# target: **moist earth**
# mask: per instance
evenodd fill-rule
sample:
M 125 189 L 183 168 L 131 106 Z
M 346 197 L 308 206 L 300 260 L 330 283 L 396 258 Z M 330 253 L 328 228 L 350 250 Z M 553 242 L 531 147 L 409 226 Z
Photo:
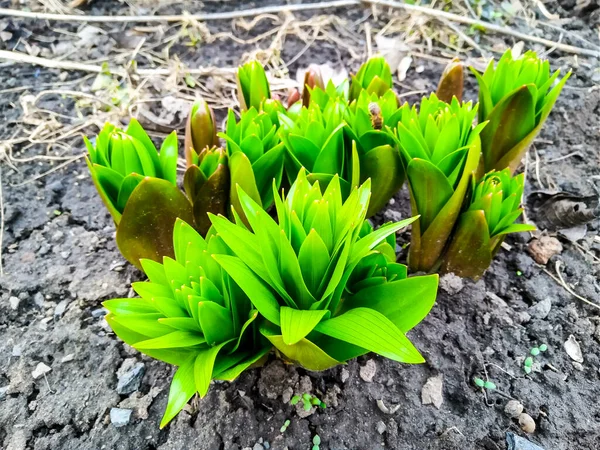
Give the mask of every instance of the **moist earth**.
M 482 279 L 476 282 L 447 276 L 441 280 L 438 299 L 431 313 L 409 336 L 428 361 L 422 365 L 404 365 L 370 354 L 323 372 L 309 372 L 272 358 L 261 368 L 250 370 L 231 383 L 214 383 L 205 399 L 195 400 L 164 430 L 158 429 L 174 368 L 144 356 L 116 339 L 104 319 L 103 300 L 132 295 L 130 284 L 144 275 L 125 262 L 114 245 L 115 228 L 93 187 L 82 159 L 39 178 L 59 163 L 41 159 L 17 163 L 14 171 L 0 155 L 5 225 L 2 249 L 4 275 L 0 277 L 0 448 L 13 450 L 34 449 L 181 449 L 226 450 L 309 449 L 316 434 L 321 438 L 321 449 L 339 450 L 420 449 L 507 449 L 506 433 L 519 434 L 547 450 L 600 449 L 600 311 L 576 298 L 557 282 L 556 263 L 570 289 L 591 302 L 600 303 L 598 221 L 589 223 L 585 237 L 574 243 L 559 237 L 564 248 L 544 266 L 537 264 L 526 250 L 530 234 L 511 235 Z M 553 67 L 574 66 L 574 73 L 527 158 L 527 192 L 552 188 L 592 196 L 600 190 L 599 91 L 593 82 L 598 59 L 581 57 L 576 65 L 571 54 L 550 53 Z M 61 72 L 29 65 L 0 65 L 2 137 L 6 141 L 22 124 L 22 95 L 39 93 L 57 81 Z M 256 45 L 221 41 L 172 49 L 187 65 L 235 67 Z M 355 71 L 362 62 L 331 41 L 317 41 L 289 66 L 292 74 L 314 61 Z M 410 70 L 398 93 L 434 89 L 444 65 L 416 56 L 412 66 L 424 66 L 420 73 Z M 593 9 L 579 18 L 565 2 L 552 11 L 571 19 L 571 29 L 593 40 Z M 376 224 L 409 216 L 410 211 L 406 186 L 374 220 Z M 518 400 L 537 425 L 534 434 L 527 434 L 503 410 L 510 399 Z M 53 37 L 55 24 L 11 18 L 10 29 Z M 290 396 L 307 392 L 325 401 L 328 408 L 308 411 L 289 403 Z M 423 404 L 422 389 L 432 377 L 441 377 L 441 405 Z M 354 26 L 367 17 L 369 9 L 356 7 L 326 12 Z M 41 107 L 64 114 L 73 113 L 73 100 L 49 95 Z M 127 13 L 124 4 L 93 1 L 89 13 Z M 306 44 L 288 35 L 280 57 L 290 61 Z M 548 350 L 535 358 L 532 374 L 526 375 L 522 365 L 531 348 L 546 343 Z M 247 8 L 261 3 L 207 2 L 207 12 Z M 23 158 L 44 153 L 45 147 L 17 143 L 12 148 Z M 584 360 L 573 361 L 563 346 L 571 337 L 579 344 Z M 100 39 L 88 59 L 103 55 L 114 42 Z M 473 385 L 473 376 L 491 380 L 498 388 L 484 391 Z M 62 82 L 76 90 L 83 73 L 69 73 Z M 84 143 L 77 137 L 66 155 L 81 155 Z M 209 25 L 212 32 L 232 30 L 228 21 Z M 242 37 L 249 38 L 269 29 L 260 24 Z M 161 14 L 181 12 L 176 4 L 159 9 Z M 409 241 L 408 230 L 398 236 L 399 250 Z M 475 96 L 473 79 L 468 78 L 467 96 Z M 60 24 L 66 30 L 76 30 L 76 24 Z M 291 423 L 283 433 L 279 430 L 287 419 Z M 102 23 L 107 30 L 124 28 Z M 404 262 L 407 253 L 401 249 L 399 259 Z M 27 89 L 9 91 L 25 83 Z

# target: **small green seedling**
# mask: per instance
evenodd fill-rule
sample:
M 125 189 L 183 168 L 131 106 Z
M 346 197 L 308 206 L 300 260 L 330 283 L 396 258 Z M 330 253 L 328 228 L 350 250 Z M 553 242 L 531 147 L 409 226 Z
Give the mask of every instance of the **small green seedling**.
M 294 395 L 290 401 L 291 405 L 295 406 L 301 399 L 305 411 L 309 411 L 313 406 L 320 407 L 325 409 L 327 405 L 318 398 L 307 393 L 301 395 L 303 396 Z
M 518 277 L 522 276 L 522 273 L 519 269 L 518 271 L 517 269 L 516 274 Z
M 313 441 L 313 445 L 312 450 L 320 450 L 320 447 L 321 441 L 320 437 L 317 433 L 313 438 L 312 443 Z
M 473 380 L 474 384 L 478 387 L 483 388 L 489 390 L 495 390 L 497 386 L 493 382 L 489 381 L 485 381 L 481 378 L 475 377 Z
M 286 431 L 291 422 L 288 418 L 284 423 L 280 429 L 280 432 L 283 433 Z
M 523 365 L 523 369 L 526 374 L 530 374 L 532 371 L 533 361 L 533 357 L 535 357 L 546 351 L 547 351 L 548 348 L 546 344 L 542 344 L 538 347 L 533 347 L 530 351 L 530 355 L 532 356 L 528 356 L 524 361 Z

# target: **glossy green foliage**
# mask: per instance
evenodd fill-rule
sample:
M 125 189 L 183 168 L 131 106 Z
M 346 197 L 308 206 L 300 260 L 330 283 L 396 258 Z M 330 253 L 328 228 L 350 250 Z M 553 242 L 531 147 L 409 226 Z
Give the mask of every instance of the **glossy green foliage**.
M 457 227 L 444 258 L 442 268 L 443 272 L 453 272 L 459 276 L 475 278 L 480 277 L 489 266 L 494 255 L 499 248 L 506 234 L 516 232 L 531 231 L 536 229 L 531 225 L 514 223 L 523 212 L 520 204 L 524 188 L 524 174 L 511 177 L 509 169 L 498 172 L 493 171 L 487 174 L 475 188 L 470 204 L 465 212 L 461 214 Z
M 88 153 L 86 160 L 94 183 L 102 199 L 117 225 L 118 225 L 128 200 L 134 190 L 144 177 L 152 177 L 166 180 L 176 186 L 176 170 L 178 151 L 178 143 L 176 133 L 171 133 L 163 143 L 159 154 L 150 138 L 136 119 L 132 119 L 126 131 L 120 129 L 111 124 L 107 123 L 98 135 L 94 146 L 88 139 L 84 138 Z
M 235 113 L 230 109 L 227 120 L 226 132 L 218 134 L 226 141 L 229 160 L 231 179 L 231 204 L 239 214 L 243 215 L 236 189 L 237 185 L 241 186 L 251 197 L 265 209 L 269 208 L 273 202 L 273 181 L 278 189 L 282 181 L 285 148 L 279 137 L 277 119 L 279 102 L 268 102 L 269 111 L 259 111 L 253 106 L 246 111 L 242 112 L 240 120 L 236 121 Z
M 161 422 L 162 428 L 176 416 L 194 394 L 206 395 L 212 379 L 233 380 L 244 370 L 256 364 L 268 353 L 270 346 L 257 332 L 258 311 L 253 307 L 248 297 L 213 258 L 213 255 L 228 255 L 230 251 L 220 238 L 210 231 L 204 240 L 193 228 L 179 219 L 173 229 L 174 258 L 165 257 L 161 263 L 150 260 L 142 260 L 142 266 L 150 281 L 133 283 L 133 288 L 140 297 L 109 300 L 102 304 L 110 312 L 105 318 L 113 330 L 124 342 L 149 356 L 179 366 L 172 380 L 166 411 Z
M 529 51 L 514 60 L 511 50 L 507 50 L 496 65 L 492 59 L 483 75 L 471 68 L 477 78 L 479 86 L 479 122 L 490 121 L 481 134 L 483 158 L 482 159 L 483 171 L 510 169 L 513 174 L 526 151 L 541 129 L 569 76 L 570 72 L 556 83 L 560 73 L 559 69 L 551 74 L 548 60 L 540 60 L 535 52 Z
M 414 271 L 427 271 L 436 270 L 443 250 L 459 214 L 468 187 L 476 171 L 480 158 L 480 141 L 479 134 L 485 123 L 473 128 L 472 124 L 477 111 L 477 106 L 473 107 L 471 103 L 459 103 L 455 97 L 450 104 L 440 101 L 434 93 L 428 97 L 423 98 L 419 107 L 410 107 L 406 104 L 402 106 L 398 125 L 396 129 L 396 137 L 405 164 L 411 199 L 412 213 L 421 217 L 412 226 L 411 243 L 409 254 L 409 267 Z
M 250 226 L 250 230 L 242 223 L 233 224 L 223 217 L 212 216 L 213 227 L 236 256 L 216 255 L 215 259 L 246 293 L 265 320 L 259 330 L 286 358 L 312 370 L 323 370 L 361 354 L 372 351 L 397 361 L 412 363 L 423 362 L 422 357 L 406 337 L 404 333 L 425 316 L 433 304 L 437 285 L 437 276 L 419 277 L 426 290 L 417 296 L 407 287 L 405 273 L 400 273 L 390 282 L 356 285 L 371 277 L 380 275 L 379 267 L 367 268 L 363 259 L 380 252 L 375 249 L 390 235 L 409 224 L 413 219 L 387 225 L 370 233 L 361 232 L 368 205 L 370 191 L 369 182 L 352 190 L 347 200 L 343 202 L 339 177 L 333 177 L 323 194 L 318 183 L 311 184 L 302 169 L 286 197 L 274 196 L 278 221 L 266 214 L 254 200 L 240 189 L 239 198 Z M 370 290 L 380 288 L 387 285 L 387 295 L 375 298 Z M 348 292 L 348 282 L 357 267 L 363 272 L 353 278 L 352 287 L 358 292 Z
M 193 223 L 192 206 L 176 186 L 176 171 L 178 152 L 178 143 L 176 133 L 171 133 L 163 143 L 159 154 L 148 135 L 136 120 L 132 119 L 125 132 L 107 123 L 98 136 L 94 147 L 85 137 L 88 154 L 87 163 L 93 180 L 99 194 L 117 225 L 117 244 L 124 257 L 139 268 L 141 257 L 160 261 L 163 256 L 173 256 L 172 237 L 173 224 L 178 217 Z
M 395 128 L 399 120 L 401 111 L 399 107 L 396 95 L 392 90 L 388 90 L 381 96 L 376 93 L 369 93 L 364 89 L 346 110 L 345 119 L 348 125 L 344 130 L 346 134 L 346 139 L 356 143 L 357 152 L 360 165 L 359 174 L 361 183 L 371 178 L 372 195 L 367 216 L 371 217 L 385 206 L 393 195 L 401 188 L 405 178 L 405 173 L 401 158 L 392 135 L 386 130 L 390 127 Z
M 382 95 L 392 87 L 392 76 L 390 67 L 383 56 L 376 56 L 371 58 L 363 64 L 356 75 L 352 76 L 349 97 L 351 101 L 357 99 L 362 90 L 366 90 L 368 94 L 373 94 Z
M 270 86 L 263 67 L 258 61 L 251 61 L 238 68 L 237 76 L 238 98 L 242 112 L 253 107 L 259 111 L 264 100 L 271 98 Z
M 217 128 L 213 111 L 204 100 L 197 100 L 192 106 L 186 124 L 184 149 L 187 166 L 198 165 L 198 155 L 207 148 L 218 147 L 219 143 L 217 135 Z

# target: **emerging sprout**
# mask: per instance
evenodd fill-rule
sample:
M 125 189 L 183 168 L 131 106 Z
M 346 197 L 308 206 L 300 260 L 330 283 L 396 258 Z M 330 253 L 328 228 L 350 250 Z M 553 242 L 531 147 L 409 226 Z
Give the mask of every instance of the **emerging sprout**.
M 263 66 L 257 61 L 251 61 L 239 67 L 237 74 L 238 98 L 242 112 L 253 107 L 259 111 L 263 101 L 271 98 L 270 86 L 267 79 Z
M 427 98 L 423 98 L 419 108 L 403 105 L 400 120 L 396 132 L 401 153 L 405 163 L 410 192 L 412 213 L 421 217 L 412 224 L 411 242 L 408 259 L 409 267 L 414 271 L 426 271 L 437 270 L 443 250 L 459 215 L 468 188 L 477 168 L 480 158 L 480 143 L 479 134 L 484 124 L 473 128 L 472 124 L 477 111 L 477 106 L 473 107 L 471 103 L 460 104 L 455 97 L 450 105 L 440 101 L 434 93 Z
M 363 64 L 356 75 L 352 77 L 349 100 L 351 101 L 357 99 L 363 89 L 369 94 L 376 94 L 380 96 L 384 95 L 386 91 L 390 90 L 392 86 L 392 76 L 390 67 L 383 56 L 372 57 Z
M 549 62 L 538 58 L 535 52 L 529 51 L 514 60 L 511 51 L 507 50 L 495 66 L 491 60 L 483 75 L 471 68 L 472 72 L 476 75 L 479 86 L 479 122 L 488 121 L 489 123 L 481 134 L 484 172 L 509 168 L 512 174 L 516 170 L 528 148 L 541 129 L 571 72 L 554 85 L 560 73 L 560 69 L 551 74 Z
M 303 85 L 302 98 L 302 102 L 303 106 L 308 107 L 310 103 L 310 95 L 312 90 L 316 88 L 323 90 L 325 87 L 319 67 L 317 65 L 311 64 L 308 68 L 305 73 Z
M 178 143 L 176 133 L 171 133 L 163 142 L 159 155 L 152 141 L 137 120 L 132 119 L 126 131 L 107 123 L 96 138 L 95 146 L 86 138 L 84 138 L 88 153 L 86 160 L 94 183 L 100 196 L 117 225 L 117 244 L 123 256 L 136 266 L 140 267 L 139 258 L 159 260 L 165 255 L 173 255 L 172 238 L 173 225 L 177 216 L 193 224 L 192 208 L 189 202 L 176 186 L 176 169 L 178 154 Z
M 489 172 L 477 186 L 467 211 L 461 214 L 456 230 L 444 259 L 442 270 L 446 272 L 452 272 L 459 276 L 476 278 L 480 277 L 489 266 L 493 257 L 500 247 L 507 233 L 536 230 L 532 225 L 513 223 L 524 212 L 520 205 L 524 184 L 524 174 L 511 178 L 509 169 L 499 172 Z
M 219 141 L 217 135 L 217 129 L 213 111 L 204 100 L 198 100 L 193 105 L 188 116 L 185 133 L 185 146 L 184 150 L 187 164 L 188 167 L 194 164 L 198 165 L 198 155 L 205 149 L 219 146 Z
M 150 281 L 133 283 L 132 287 L 141 297 L 109 300 L 102 304 L 109 310 L 106 320 L 117 335 L 126 343 L 149 356 L 179 366 L 172 380 L 166 411 L 161 422 L 162 428 L 174 418 L 194 394 L 206 395 L 211 379 L 233 380 L 243 371 L 260 361 L 270 350 L 270 345 L 257 333 L 256 320 L 259 313 L 253 307 L 247 296 L 213 259 L 213 255 L 230 253 L 222 240 L 213 233 L 209 233 L 205 241 L 193 228 L 178 219 L 173 232 L 173 243 L 175 250 L 175 259 L 165 257 L 162 263 L 142 259 L 141 264 Z
M 369 182 L 353 190 L 346 202 L 342 201 L 340 182 L 336 175 L 323 194 L 317 182 L 312 186 L 301 170 L 287 197 L 275 196 L 278 223 L 274 221 L 262 208 L 240 189 L 238 195 L 252 231 L 240 223 L 233 224 L 222 217 L 211 216 L 214 228 L 236 256 L 215 255 L 215 259 L 246 293 L 265 320 L 261 323 L 260 332 L 287 358 L 310 370 L 323 370 L 371 350 L 395 361 L 411 363 L 423 362 L 423 358 L 406 337 L 404 333 L 423 319 L 433 304 L 437 287 L 437 276 L 406 278 L 365 288 L 352 295 L 346 291 L 347 282 L 355 268 L 389 235 L 410 223 L 413 219 L 387 225 L 361 238 L 359 234 L 368 206 Z
M 463 71 L 463 63 L 457 58 L 453 58 L 451 62 L 446 67 L 440 79 L 436 93 L 437 97 L 442 101 L 447 103 L 451 103 L 453 97 L 456 97 L 459 102 L 462 102 L 464 80 L 463 79 L 464 76 Z

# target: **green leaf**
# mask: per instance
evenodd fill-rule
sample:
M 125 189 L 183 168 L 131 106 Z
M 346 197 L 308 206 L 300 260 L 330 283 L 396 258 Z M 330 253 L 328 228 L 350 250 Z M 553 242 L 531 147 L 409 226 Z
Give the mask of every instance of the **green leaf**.
M 155 261 L 148 259 L 141 259 L 140 263 L 144 272 L 152 283 L 163 285 L 168 285 L 168 281 L 166 277 L 163 265 Z
M 284 144 L 281 144 L 269 150 L 252 165 L 252 169 L 256 177 L 256 184 L 261 200 L 262 207 L 266 209 L 272 205 L 273 201 L 273 182 L 275 179 L 275 185 L 278 190 L 282 179 L 285 150 Z
M 171 348 L 190 347 L 201 344 L 206 342 L 206 340 L 202 334 L 185 331 L 175 331 L 168 334 L 152 339 L 142 341 L 133 345 L 133 347 L 139 350 L 144 349 L 160 349 Z
M 198 304 L 198 315 L 201 328 L 208 344 L 212 346 L 223 342 L 228 341 L 234 337 L 234 332 L 233 323 L 230 310 L 212 301 L 200 301 Z
M 417 207 L 416 213 L 420 215 L 420 228 L 425 232 L 442 208 L 451 197 L 453 193 L 453 189 L 446 177 L 438 168 L 428 161 L 416 158 L 408 163 L 407 174 L 415 200 Z
M 238 186 L 258 204 L 262 206 L 260 194 L 257 186 L 254 172 L 250 161 L 244 153 L 237 152 L 229 157 L 230 177 L 231 184 L 230 187 L 230 203 L 247 225 L 247 220 L 240 203 L 238 192 Z
M 158 311 L 153 307 L 151 303 L 146 300 L 138 298 L 121 298 L 119 299 L 113 299 L 105 301 L 101 304 L 110 312 L 118 316 L 133 314 L 158 313 Z
M 238 377 L 243 371 L 261 365 L 265 361 L 268 354 L 271 350 L 271 346 L 265 344 L 261 349 L 255 352 L 252 356 L 238 364 L 230 368 L 217 373 L 216 370 L 212 377 L 215 379 L 227 381 L 232 381 Z
M 492 258 L 488 225 L 485 216 L 484 211 L 480 210 L 466 211 L 460 216 L 457 227 L 449 246 L 444 256 L 441 269 L 443 273 L 453 273 L 462 277 L 479 278 L 490 265 Z
M 221 163 L 213 173 L 197 192 L 193 200 L 193 212 L 196 224 L 201 234 L 205 236 L 211 226 L 211 222 L 208 213 L 226 216 L 228 211 L 230 195 L 231 182 L 229 168 Z
M 140 258 L 146 258 L 161 262 L 164 256 L 174 257 L 173 242 L 173 227 L 177 217 L 188 223 L 193 223 L 192 208 L 185 196 L 174 186 L 170 182 L 155 178 L 146 178 L 139 184 L 130 197 L 117 229 L 117 244 L 124 257 L 137 267 L 141 269 Z
M 159 318 L 158 322 L 169 326 L 173 328 L 178 330 L 196 333 L 202 333 L 202 330 L 195 319 L 188 317 L 169 317 L 167 318 Z
M 113 316 L 112 320 L 122 326 L 134 332 L 147 338 L 158 338 L 175 330 L 172 328 L 158 322 L 158 319 L 164 317 L 164 315 L 160 313 L 154 313 L 150 314 L 129 315 L 123 316 Z M 126 339 L 120 336 L 125 342 L 129 343 Z
M 207 394 L 210 384 L 212 378 L 215 361 L 219 352 L 229 341 L 227 341 L 213 347 L 199 351 L 194 364 L 194 377 L 196 389 L 202 399 Z
M 330 259 L 327 247 L 316 231 L 312 229 L 302 244 L 298 254 L 298 260 L 303 278 L 309 291 L 316 299 L 318 296 L 318 289 L 325 275 Z
M 196 392 L 196 388 L 194 378 L 194 363 L 197 355 L 193 355 L 184 362 L 178 369 L 175 374 L 171 383 L 168 400 L 167 407 L 161 421 L 160 428 L 164 428 L 182 409 Z
M 307 336 L 329 311 L 327 310 L 299 310 L 283 306 L 280 308 L 281 320 L 281 329 L 283 341 L 286 345 L 293 345 L 295 344 Z
M 226 255 L 213 255 L 213 257 L 239 286 L 244 291 L 258 311 L 268 320 L 278 325 L 280 324 L 279 313 L 279 304 L 272 292 L 240 258 Z
M 342 312 L 361 307 L 367 307 L 379 312 L 389 319 L 401 331 L 406 333 L 424 319 L 434 305 L 436 297 L 438 284 L 438 274 L 423 276 L 417 276 L 382 284 L 361 290 L 344 301 L 342 308 Z
M 144 177 L 135 173 L 131 173 L 133 174 L 128 175 L 122 179 L 122 183 L 119 192 L 117 202 L 117 206 L 118 210 L 123 211 L 132 193 L 139 184 L 144 178 Z
M 120 184 L 116 185 L 112 182 L 105 186 L 103 181 L 96 170 L 97 167 L 103 167 L 94 164 L 86 157 L 85 159 L 93 182 L 95 187 L 107 209 L 111 215 L 116 225 L 119 224 L 121 217 L 121 213 L 117 208 L 116 202 L 118 197 L 118 191 L 120 188 Z
M 174 130 L 164 141 L 161 147 L 159 160 L 162 170 L 162 178 L 168 181 L 175 186 L 177 185 L 177 170 L 178 148 L 178 140 L 176 132 Z
M 371 189 L 372 193 L 366 217 L 370 217 L 382 210 L 389 201 L 400 189 L 404 181 L 405 174 L 399 152 L 394 148 L 388 145 L 373 148 L 360 158 L 360 170 L 361 182 L 370 177 L 372 182 Z
M 370 308 L 355 308 L 339 316 L 320 323 L 315 327 L 316 331 L 377 353 L 385 357 L 399 362 L 412 363 L 423 363 L 424 359 L 408 339 L 390 320 L 380 313 Z
M 334 359 L 326 353 L 314 343 L 305 338 L 302 339 L 293 345 L 288 345 L 285 343 L 282 335 L 278 335 L 274 329 L 265 326 L 261 326 L 260 331 L 286 358 L 308 370 L 315 371 L 320 371 L 325 370 L 340 364 L 340 362 Z

